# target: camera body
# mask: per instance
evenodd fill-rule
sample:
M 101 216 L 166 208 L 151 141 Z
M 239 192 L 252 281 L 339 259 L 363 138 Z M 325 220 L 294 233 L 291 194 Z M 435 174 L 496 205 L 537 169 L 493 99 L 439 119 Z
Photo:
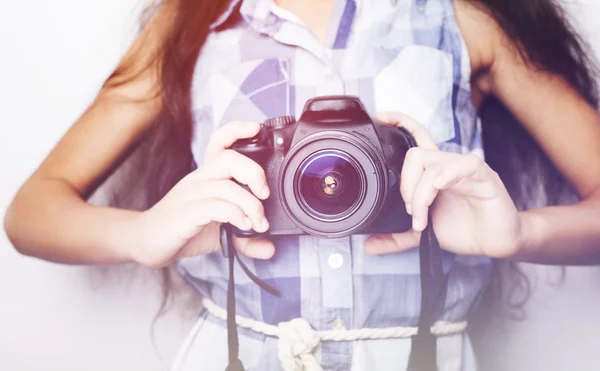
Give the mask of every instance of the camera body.
M 309 234 L 326 238 L 338 238 L 354 234 L 400 233 L 410 229 L 412 219 L 407 213 L 399 190 L 401 169 L 408 149 L 416 145 L 414 138 L 407 130 L 378 122 L 370 117 L 357 97 L 347 96 L 325 96 L 312 99 L 307 102 L 298 121 L 292 116 L 278 117 L 264 121 L 256 137 L 236 141 L 232 149 L 250 158 L 263 167 L 271 194 L 269 198 L 262 201 L 271 228 L 263 235 L 300 235 Z M 243 237 L 251 237 L 259 235 L 256 231 L 243 231 L 233 227 L 234 234 Z

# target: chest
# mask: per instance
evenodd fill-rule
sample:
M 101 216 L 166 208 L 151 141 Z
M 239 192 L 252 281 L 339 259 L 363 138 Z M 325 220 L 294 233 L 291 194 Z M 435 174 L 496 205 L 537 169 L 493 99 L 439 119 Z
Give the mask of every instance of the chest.
M 360 9 L 360 17 L 349 1 L 340 9 L 332 9 L 340 18 L 330 28 L 326 43 L 321 41 L 304 25 L 273 15 L 256 24 L 241 23 L 234 28 L 211 34 L 199 59 L 194 80 L 192 97 L 197 129 L 198 147 L 202 147 L 201 138 L 219 126 L 234 120 L 260 121 L 280 115 L 300 115 L 307 99 L 325 95 L 352 95 L 360 97 L 370 115 L 386 111 L 399 111 L 412 117 L 426 126 L 438 143 L 462 141 L 461 126 L 470 126 L 473 122 L 458 122 L 456 110 L 464 110 L 462 118 L 474 116 L 470 100 L 470 64 L 467 51 L 453 17 L 448 17 L 452 9 L 441 6 L 443 2 L 426 2 L 436 7 L 418 10 L 407 1 L 392 7 L 389 2 L 376 2 L 373 7 Z M 197 161 L 202 148 L 196 148 Z

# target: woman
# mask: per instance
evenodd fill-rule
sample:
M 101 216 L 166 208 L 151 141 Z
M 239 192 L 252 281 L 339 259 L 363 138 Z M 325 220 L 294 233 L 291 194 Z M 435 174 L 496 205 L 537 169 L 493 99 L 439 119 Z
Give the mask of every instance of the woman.
M 264 171 L 256 163 L 228 149 L 236 140 L 256 135 L 259 121 L 279 115 L 298 115 L 306 100 L 319 95 L 345 94 L 359 96 L 370 113 L 391 125 L 403 126 L 415 135 L 420 148 L 411 149 L 404 164 L 400 191 L 413 220 L 413 230 L 401 234 L 326 240 L 313 237 L 235 240 L 235 246 L 252 272 L 281 291 L 280 299 L 269 295 L 239 274 L 235 290 L 241 322 L 254 321 L 254 329 L 240 328 L 240 358 L 247 369 L 406 369 L 412 344 L 409 338 L 419 320 L 420 291 L 417 246 L 429 214 L 444 253 L 443 262 L 449 285 L 436 325 L 447 335 L 437 339 L 439 369 L 475 369 L 470 343 L 462 331 L 465 319 L 487 283 L 492 257 L 546 263 L 598 261 L 600 236 L 600 167 L 592 161 L 600 156 L 600 118 L 594 108 L 596 93 L 582 47 L 551 1 L 464 0 L 340 1 L 261 0 L 217 1 L 170 0 L 161 5 L 85 114 L 74 125 L 16 196 L 6 216 L 6 232 L 19 252 L 64 264 L 133 262 L 158 268 L 177 262 L 181 274 L 205 299 L 207 309 L 177 358 L 176 369 L 224 369 L 227 364 L 227 337 L 222 316 L 226 296 L 228 267 L 219 250 L 218 223 L 264 232 L 270 228 L 260 201 L 269 197 Z M 482 135 L 476 114 L 487 97 L 495 97 L 516 116 L 524 129 L 521 133 L 508 121 L 486 133 L 486 154 L 490 162 L 517 155 L 511 148 L 539 148 L 516 146 L 518 138 L 531 136 L 582 199 L 575 205 L 519 211 L 507 189 L 516 190 L 520 177 L 509 161 L 496 161 L 498 173 L 482 160 Z M 84 201 L 103 180 L 143 143 L 151 157 L 143 157 L 131 182 L 124 183 L 130 193 L 145 195 L 146 207 L 141 211 L 91 206 Z M 348 330 L 377 329 L 377 340 L 349 340 Z M 264 332 L 281 323 L 286 332 L 285 342 Z M 341 341 L 318 341 L 324 330 L 331 330 Z M 381 335 L 383 329 L 395 329 L 393 336 Z M 234 183 L 232 179 L 249 186 L 250 193 Z

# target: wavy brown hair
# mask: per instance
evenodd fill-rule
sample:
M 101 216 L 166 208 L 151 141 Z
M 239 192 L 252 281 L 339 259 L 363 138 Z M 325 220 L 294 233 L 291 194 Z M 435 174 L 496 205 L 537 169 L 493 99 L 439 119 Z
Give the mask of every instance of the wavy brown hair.
M 207 0 L 166 0 L 148 9 L 146 20 L 160 8 L 171 8 L 171 18 L 163 40 L 147 65 L 158 67 L 162 111 L 156 118 L 153 129 L 130 160 L 122 182 L 126 186 L 114 194 L 113 205 L 141 209 L 150 207 L 164 196 L 178 181 L 195 168 L 191 150 L 193 119 L 191 107 L 191 84 L 197 60 L 210 31 L 209 27 L 227 7 L 229 1 Z M 598 91 L 595 80 L 596 71 L 583 42 L 566 19 L 563 10 L 551 0 L 464 0 L 490 13 L 508 36 L 513 40 L 525 63 L 535 68 L 562 76 L 592 105 L 598 106 Z M 480 109 L 483 125 L 484 148 L 487 161 L 499 174 L 519 209 L 559 203 L 563 193 L 572 193 L 569 186 L 531 136 L 499 100 L 490 96 Z M 497 263 L 494 268 L 496 272 L 509 268 L 511 280 L 528 291 L 529 282 L 514 266 Z M 163 272 L 165 300 L 160 311 L 165 311 L 172 276 L 167 269 Z M 106 83 L 119 82 L 125 71 L 118 69 Z M 501 291 L 500 280 L 493 279 L 492 292 Z M 518 307 L 524 301 L 518 300 L 513 303 Z M 219 28 L 228 28 L 226 23 Z M 506 297 L 495 294 L 491 297 Z

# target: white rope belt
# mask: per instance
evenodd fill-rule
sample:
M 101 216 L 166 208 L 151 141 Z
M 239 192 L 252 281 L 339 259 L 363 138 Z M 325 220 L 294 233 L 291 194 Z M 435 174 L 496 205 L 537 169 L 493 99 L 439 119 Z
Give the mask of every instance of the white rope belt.
M 278 345 L 278 354 L 282 367 L 287 371 L 322 371 L 321 367 L 313 354 L 314 349 L 323 341 L 349 341 L 373 339 L 408 338 L 418 334 L 418 327 L 363 328 L 346 330 L 342 329 L 319 331 L 315 331 L 305 319 L 297 318 L 290 321 L 280 323 L 276 326 L 236 315 L 236 322 L 238 326 L 266 335 L 279 338 Z M 453 323 L 438 321 L 431 328 L 431 333 L 440 336 L 462 333 L 467 327 L 467 321 Z M 203 298 L 203 305 L 208 312 L 218 318 L 226 321 L 227 311 L 207 298 Z

